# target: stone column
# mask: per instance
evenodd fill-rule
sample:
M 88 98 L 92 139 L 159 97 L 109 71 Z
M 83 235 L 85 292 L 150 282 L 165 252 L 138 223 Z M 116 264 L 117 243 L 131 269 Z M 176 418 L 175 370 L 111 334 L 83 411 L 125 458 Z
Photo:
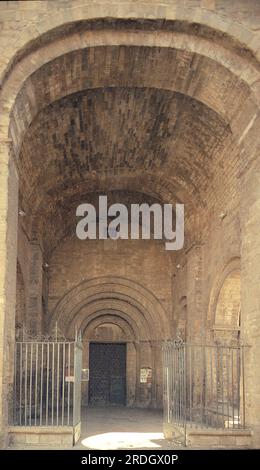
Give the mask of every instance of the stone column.
M 135 406 L 139 407 L 140 405 L 141 396 L 140 377 L 140 365 L 141 367 L 140 360 L 140 349 L 141 349 L 139 340 L 135 342 L 136 354 L 136 385 L 135 402 Z
M 205 335 L 205 312 L 203 312 L 202 297 L 203 282 L 202 275 L 203 268 L 202 249 L 200 245 L 194 245 L 187 254 L 187 323 L 186 327 L 187 341 L 197 339 L 199 343 Z
M 0 260 L 1 264 L 0 277 L 0 448 L 6 447 L 7 441 L 8 407 L 11 400 L 13 376 L 14 344 L 15 334 L 15 313 L 16 291 L 17 238 L 18 198 L 18 177 L 14 161 L 10 153 L 10 143 L 6 141 L 0 141 L 0 186 L 1 190 L 0 195 Z
M 135 405 L 136 397 L 136 385 L 137 375 L 136 366 L 137 368 L 136 359 L 136 350 L 135 343 L 131 341 L 130 340 L 127 344 L 127 371 L 126 369 L 127 376 L 126 380 L 127 386 L 127 398 L 126 403 L 128 407 L 132 407 Z
M 156 341 L 151 341 L 151 346 L 152 362 L 151 366 L 152 370 L 152 383 L 150 384 L 151 388 L 151 404 L 152 408 L 156 408 L 157 400 L 157 346 Z
M 41 247 L 38 242 L 31 242 L 30 247 L 30 255 L 29 278 L 29 284 L 28 305 L 26 319 L 27 327 L 30 333 L 34 335 L 41 333 L 42 327 L 42 297 L 43 275 L 43 259 Z
M 155 391 L 155 398 L 154 407 L 157 408 L 162 409 L 163 407 L 163 367 L 162 346 L 162 341 L 155 341 L 154 344 L 154 377 L 156 390 Z
M 259 422 L 260 410 L 260 165 L 258 157 L 258 162 L 252 167 L 241 177 L 241 209 L 240 213 L 241 233 L 241 335 L 243 343 L 251 345 L 245 355 L 246 422 L 253 431 L 253 445 L 260 448 L 260 426 Z

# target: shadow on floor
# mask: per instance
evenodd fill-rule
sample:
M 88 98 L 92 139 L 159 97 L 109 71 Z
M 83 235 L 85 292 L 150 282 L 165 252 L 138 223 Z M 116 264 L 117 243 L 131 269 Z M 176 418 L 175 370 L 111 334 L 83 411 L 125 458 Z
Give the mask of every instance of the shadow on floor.
M 81 437 L 74 449 L 101 449 L 105 450 L 128 449 L 150 449 L 165 450 L 173 449 L 173 443 L 165 439 L 163 435 L 163 417 L 161 411 L 155 410 L 132 409 L 124 407 L 95 407 L 91 408 L 86 408 L 82 410 L 82 430 Z

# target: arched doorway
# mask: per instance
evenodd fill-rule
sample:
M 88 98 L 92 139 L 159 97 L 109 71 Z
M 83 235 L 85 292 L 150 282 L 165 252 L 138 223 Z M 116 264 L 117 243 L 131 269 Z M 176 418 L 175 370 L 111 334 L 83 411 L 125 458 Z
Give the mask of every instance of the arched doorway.
M 141 285 L 129 279 L 114 276 L 91 279 L 80 284 L 65 295 L 55 307 L 50 318 L 49 329 L 52 330 L 56 322 L 60 325 L 62 321 L 65 336 L 69 338 L 73 337 L 75 330 L 81 330 L 83 341 L 83 367 L 86 371 L 87 378 L 82 387 L 83 407 L 89 404 L 90 357 L 91 344 L 120 344 L 122 364 L 125 356 L 125 376 L 124 381 L 126 386 L 124 404 L 129 407 L 154 408 L 162 408 L 162 359 L 161 346 L 162 340 L 170 337 L 170 329 L 165 311 L 156 297 Z M 108 378 L 103 396 L 109 397 Z M 111 355 L 113 353 L 113 346 L 109 346 Z M 103 351 L 107 348 L 103 345 Z
M 136 371 L 136 350 L 134 344 L 134 340 L 133 331 L 128 322 L 121 317 L 119 312 L 101 312 L 101 314 L 86 327 L 83 337 L 84 346 L 83 355 L 83 362 L 89 371 L 89 382 L 83 391 L 82 403 L 90 405 L 125 405 L 129 406 L 133 405 L 133 400 L 130 398 L 135 395 Z

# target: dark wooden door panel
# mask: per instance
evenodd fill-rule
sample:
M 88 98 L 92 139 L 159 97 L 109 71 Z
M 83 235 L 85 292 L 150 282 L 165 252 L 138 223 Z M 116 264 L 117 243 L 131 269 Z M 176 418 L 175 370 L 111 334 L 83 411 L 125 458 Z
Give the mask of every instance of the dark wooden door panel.
M 118 343 L 90 343 L 90 353 L 89 360 L 90 368 L 89 391 L 89 403 L 92 405 L 125 405 L 126 397 L 126 344 Z

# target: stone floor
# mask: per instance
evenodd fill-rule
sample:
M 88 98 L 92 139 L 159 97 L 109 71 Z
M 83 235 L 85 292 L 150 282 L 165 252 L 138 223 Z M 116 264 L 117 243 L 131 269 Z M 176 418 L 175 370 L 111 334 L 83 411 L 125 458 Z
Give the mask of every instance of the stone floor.
M 163 419 L 162 412 L 155 410 L 132 409 L 124 407 L 95 407 L 91 408 L 86 408 L 82 410 L 81 436 L 76 446 L 72 447 L 48 445 L 25 445 L 13 446 L 9 449 L 31 450 L 56 449 L 63 449 L 80 450 L 84 449 L 93 450 L 102 450 L 133 449 L 143 450 L 148 449 L 161 450 L 180 449 L 179 444 L 165 439 L 163 435 Z
M 99 408 L 87 408 L 82 411 L 82 433 L 78 444 L 73 448 L 78 449 L 103 449 L 107 450 L 124 449 L 150 449 L 165 450 L 173 448 L 173 443 L 165 439 L 163 435 L 163 423 L 162 412 L 154 410 L 131 409 L 123 407 L 112 407 L 106 408 L 101 407 Z

